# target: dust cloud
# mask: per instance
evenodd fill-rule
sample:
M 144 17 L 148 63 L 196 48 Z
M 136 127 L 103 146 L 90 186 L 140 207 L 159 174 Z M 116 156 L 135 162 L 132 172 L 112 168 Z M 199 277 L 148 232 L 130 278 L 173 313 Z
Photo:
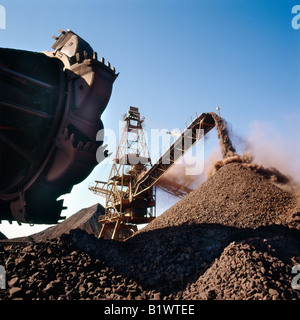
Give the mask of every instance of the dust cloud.
M 208 177 L 212 175 L 217 172 L 220 168 L 229 163 L 236 162 L 240 163 L 244 166 L 258 173 L 268 179 L 274 182 L 281 184 L 287 184 L 291 182 L 291 177 L 283 173 L 274 167 L 264 167 L 262 163 L 254 162 L 254 157 L 250 151 L 247 152 L 241 155 L 237 154 L 236 150 L 233 146 L 230 138 L 230 134 L 227 128 L 227 125 L 225 120 L 214 113 L 210 113 L 214 119 L 216 127 L 223 159 L 214 162 L 208 172 Z
M 270 140 L 262 139 L 263 134 L 263 130 L 256 125 L 256 129 L 245 140 L 244 152 L 241 155 L 237 153 L 231 139 L 232 134 L 229 129 L 227 121 L 214 113 L 210 113 L 214 120 L 220 147 L 219 153 L 217 149 L 205 162 L 205 171 L 203 174 L 194 176 L 185 174 L 186 166 L 184 163 L 180 165 L 176 165 L 167 172 L 158 182 L 157 187 L 168 193 L 181 198 L 188 194 L 208 178 L 214 174 L 224 166 L 229 163 L 239 163 L 273 182 L 290 189 L 295 192 L 300 192 L 300 172 L 299 179 L 295 178 L 297 175 L 290 171 L 291 169 L 290 153 L 286 151 L 287 145 L 285 141 L 281 141 L 280 145 L 277 140 L 272 142 L 277 144 L 275 149 Z M 276 150 L 285 150 L 285 152 L 273 152 Z M 284 144 L 284 149 L 279 146 Z M 220 160 L 220 151 L 222 157 Z
M 186 172 L 187 165 L 183 162 L 182 164 L 174 164 L 172 168 L 167 171 L 159 180 L 156 185 L 160 189 L 174 196 L 181 198 L 185 196 L 198 186 L 205 181 L 205 174 L 197 175 L 187 175 Z

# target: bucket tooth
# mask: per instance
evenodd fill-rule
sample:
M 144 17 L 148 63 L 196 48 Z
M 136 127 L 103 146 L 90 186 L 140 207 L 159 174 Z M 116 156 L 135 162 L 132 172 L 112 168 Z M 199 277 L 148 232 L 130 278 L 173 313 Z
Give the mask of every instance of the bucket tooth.
M 68 128 L 65 128 L 64 131 L 63 136 L 64 134 L 64 139 L 67 140 L 68 138 Z
M 84 151 L 88 151 L 89 147 L 90 148 L 92 144 L 90 141 L 86 143 L 83 148 Z
M 70 142 L 73 146 L 74 144 L 74 134 L 73 132 L 70 136 Z
M 76 149 L 79 150 L 81 150 L 83 146 L 83 142 L 81 141 L 79 141 L 79 142 Z

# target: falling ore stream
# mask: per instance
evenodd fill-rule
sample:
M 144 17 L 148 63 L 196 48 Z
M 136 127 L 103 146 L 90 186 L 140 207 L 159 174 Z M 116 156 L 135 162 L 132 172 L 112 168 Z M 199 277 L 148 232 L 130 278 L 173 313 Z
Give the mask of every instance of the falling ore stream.
M 265 168 L 262 164 L 254 162 L 253 155 L 249 152 L 239 155 L 233 145 L 228 127 L 227 121 L 215 113 L 211 112 L 210 114 L 214 120 L 222 156 L 223 158 L 213 162 L 207 171 L 206 178 L 210 177 L 227 164 L 235 162 L 239 163 L 273 182 L 281 184 L 289 184 L 292 179 L 275 168 Z M 185 164 L 180 164 L 176 171 L 173 168 L 162 177 L 157 183 L 157 187 L 177 197 L 183 197 L 193 190 L 197 185 L 203 183 L 203 176 L 188 176 L 184 174 L 185 170 Z

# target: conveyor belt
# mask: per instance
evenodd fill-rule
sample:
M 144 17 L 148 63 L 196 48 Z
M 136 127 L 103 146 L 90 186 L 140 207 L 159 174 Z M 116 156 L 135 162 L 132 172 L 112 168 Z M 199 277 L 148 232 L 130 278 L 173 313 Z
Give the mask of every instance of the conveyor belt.
M 141 179 L 139 179 L 133 189 L 135 189 L 134 196 L 136 196 L 142 193 L 146 190 L 152 187 L 175 162 L 183 156 L 195 143 L 202 138 L 215 126 L 215 122 L 210 113 L 202 113 L 192 121 L 182 133 L 181 135 L 170 147 L 149 170 Z M 191 144 L 190 142 L 187 149 L 184 142 L 184 137 L 190 134 L 191 131 Z M 202 133 L 199 129 L 203 129 Z

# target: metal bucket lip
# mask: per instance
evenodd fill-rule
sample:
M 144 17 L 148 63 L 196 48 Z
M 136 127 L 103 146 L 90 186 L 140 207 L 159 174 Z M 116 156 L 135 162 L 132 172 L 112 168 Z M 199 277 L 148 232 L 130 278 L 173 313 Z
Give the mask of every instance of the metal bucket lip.
M 38 158 L 34 162 L 33 166 L 29 170 L 21 179 L 12 186 L 10 186 L 6 189 L 1 190 L 0 195 L 0 199 L 5 200 L 11 200 L 17 197 L 19 193 L 20 189 L 27 190 L 37 178 L 45 167 L 47 160 L 51 155 L 53 148 L 50 147 L 59 125 L 61 121 L 64 106 L 65 102 L 66 82 L 67 84 L 66 77 L 61 67 L 58 68 L 59 72 L 59 86 L 56 87 L 49 84 L 47 87 L 47 84 L 32 77 L 30 81 L 34 82 L 37 85 L 54 91 L 59 92 L 58 101 L 56 105 L 54 116 L 52 120 L 51 125 L 46 137 L 46 141 L 44 142 L 43 147 Z M 1 70 L 7 73 L 9 73 L 13 76 L 17 76 L 17 72 L 12 71 L 7 68 L 1 66 Z M 30 53 L 30 51 L 18 50 L 21 53 L 25 51 L 26 53 Z M 59 66 L 61 62 L 57 61 Z M 27 75 L 23 77 L 29 78 Z
M 0 216 L 0 220 L 3 219 L 13 221 L 37 223 L 55 223 L 61 219 L 62 200 L 57 200 L 59 196 L 70 192 L 73 186 L 83 180 L 92 170 L 97 163 L 96 158 L 97 144 L 90 141 L 95 133 L 99 130 L 97 121 L 106 107 L 110 99 L 113 84 L 118 75 L 114 68 L 110 68 L 110 63 L 104 64 L 104 57 L 98 62 L 97 55 L 85 41 L 69 30 L 69 38 L 64 36 L 66 32 L 62 32 L 60 44 L 53 52 L 46 51 L 39 53 L 27 51 L 28 56 L 23 56 L 25 63 L 24 68 L 11 57 L 3 55 L 0 64 L 6 72 L 4 64 L 8 62 L 7 66 L 13 70 L 25 73 L 24 79 L 18 83 L 10 80 L 9 76 L 3 79 L 7 90 L 3 98 L 9 101 L 15 92 L 12 102 L 20 106 L 6 105 L 8 111 L 4 118 L 3 125 L 12 123 L 14 128 L 23 127 L 27 130 L 23 137 L 19 138 L 17 133 L 8 134 L 9 139 L 31 154 L 31 163 L 18 155 L 12 163 L 16 169 L 8 172 L 2 177 L 13 182 L 6 188 L 4 180 L 0 192 L 0 206 L 3 212 Z M 18 115 L 18 107 L 23 105 L 26 110 L 20 121 L 9 121 Z M 76 46 L 66 55 L 61 48 L 67 50 L 71 40 Z M 4 160 L 9 162 L 14 153 L 10 148 Z M 36 65 L 35 54 L 45 57 Z M 47 113 L 53 117 L 43 120 L 35 117 L 48 117 Z M 48 64 L 47 59 L 58 62 Z M 26 50 L 8 49 L 17 51 L 21 53 Z M 93 116 L 97 124 L 93 126 Z M 77 91 L 82 92 L 81 96 L 77 95 Z M 56 90 L 52 97 L 51 90 Z M 73 108 L 79 112 L 72 113 Z M 26 81 L 32 83 L 28 87 Z M 35 127 L 31 132 L 30 126 Z M 59 71 L 55 69 L 58 64 Z M 71 129 L 72 124 L 75 128 Z

